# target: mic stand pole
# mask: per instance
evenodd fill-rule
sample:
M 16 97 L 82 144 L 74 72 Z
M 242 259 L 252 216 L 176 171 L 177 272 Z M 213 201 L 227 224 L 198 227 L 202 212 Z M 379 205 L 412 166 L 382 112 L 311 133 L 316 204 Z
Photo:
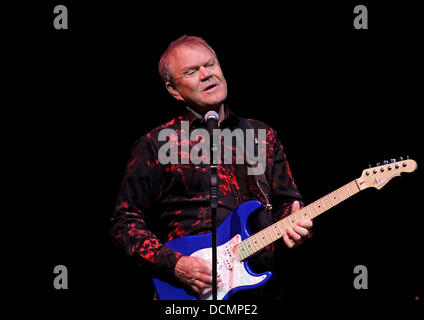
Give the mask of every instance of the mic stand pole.
M 211 177 L 210 196 L 210 200 L 212 223 L 212 283 L 212 290 L 213 300 L 217 301 L 217 240 L 216 223 L 217 201 L 217 186 L 218 182 L 217 167 L 214 157 L 212 156 L 217 148 L 215 144 L 211 142 L 211 159 L 213 159 L 211 165 Z
M 204 117 L 209 134 L 210 140 L 210 163 L 211 173 L 210 196 L 211 217 L 212 221 L 212 296 L 213 300 L 217 301 L 217 234 L 216 230 L 217 224 L 216 220 L 217 210 L 217 188 L 218 182 L 217 165 L 218 161 L 216 160 L 218 148 L 217 143 L 213 133 L 214 129 L 218 129 L 218 124 L 219 116 L 216 112 L 211 110 L 212 111 L 207 112 Z

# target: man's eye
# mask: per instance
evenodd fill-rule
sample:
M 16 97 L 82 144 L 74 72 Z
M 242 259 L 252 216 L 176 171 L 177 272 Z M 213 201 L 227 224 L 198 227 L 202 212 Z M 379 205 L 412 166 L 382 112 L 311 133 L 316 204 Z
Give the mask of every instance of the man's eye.
M 214 67 L 215 65 L 215 61 L 213 61 L 208 63 L 204 66 L 207 67 Z
M 186 72 L 185 75 L 190 76 L 191 76 L 195 75 L 196 71 L 197 70 L 190 70 Z

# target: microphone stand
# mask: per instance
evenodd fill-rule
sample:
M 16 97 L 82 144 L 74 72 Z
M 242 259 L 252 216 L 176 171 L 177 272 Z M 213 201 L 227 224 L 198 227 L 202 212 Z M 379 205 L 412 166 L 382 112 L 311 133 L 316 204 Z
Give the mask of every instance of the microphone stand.
M 217 242 L 216 223 L 217 201 L 217 187 L 218 183 L 217 166 L 217 162 L 215 158 L 216 152 L 218 148 L 213 138 L 213 129 L 218 129 L 218 114 L 214 112 L 214 116 L 208 116 L 208 112 L 205 117 L 206 122 L 207 126 L 210 136 L 210 161 L 211 173 L 210 196 L 210 201 L 212 224 L 212 294 L 213 300 L 217 301 Z
M 217 200 L 217 169 L 216 165 L 211 165 L 211 203 L 212 225 L 212 276 L 213 274 L 212 281 L 212 288 L 213 300 L 217 301 L 217 245 L 216 222 Z

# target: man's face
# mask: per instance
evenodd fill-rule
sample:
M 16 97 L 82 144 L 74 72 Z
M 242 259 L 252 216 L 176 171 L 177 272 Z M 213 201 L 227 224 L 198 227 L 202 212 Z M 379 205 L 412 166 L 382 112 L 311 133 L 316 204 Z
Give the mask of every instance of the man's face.
M 204 113 L 212 109 L 218 111 L 227 96 L 227 84 L 216 56 L 208 49 L 201 45 L 181 45 L 175 49 L 169 58 L 169 68 L 174 80 L 173 83 L 167 82 L 166 85 L 170 93 L 178 100 L 184 101 L 191 107 L 199 112 Z

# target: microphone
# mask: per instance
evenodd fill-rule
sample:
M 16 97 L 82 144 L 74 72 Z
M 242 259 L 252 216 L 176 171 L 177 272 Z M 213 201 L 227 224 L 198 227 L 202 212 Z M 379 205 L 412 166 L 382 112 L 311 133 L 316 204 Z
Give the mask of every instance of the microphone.
M 213 164 L 217 163 L 217 159 L 216 158 L 217 154 L 216 153 L 218 149 L 216 142 L 213 135 L 213 131 L 214 129 L 218 129 L 218 123 L 219 117 L 218 113 L 212 110 L 206 113 L 204 117 L 205 123 L 206 121 L 206 126 L 209 133 L 210 140 L 210 155 L 211 165 L 213 162 Z
M 218 129 L 218 123 L 219 117 L 218 113 L 212 110 L 210 111 L 208 111 L 204 116 L 204 120 L 206 124 L 208 131 L 212 139 L 213 133 L 213 129 Z

